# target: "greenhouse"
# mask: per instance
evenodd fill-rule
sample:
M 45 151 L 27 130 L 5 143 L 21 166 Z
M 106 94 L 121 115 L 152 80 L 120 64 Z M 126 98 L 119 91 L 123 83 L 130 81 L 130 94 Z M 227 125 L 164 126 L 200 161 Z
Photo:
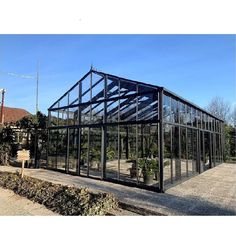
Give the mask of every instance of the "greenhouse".
M 160 192 L 179 182 L 213 167 L 222 162 L 224 149 L 223 134 L 223 121 L 197 106 L 162 87 L 123 78 L 92 69 L 86 74 L 48 109 L 49 115 L 48 130 L 49 134 L 47 156 L 47 168 L 72 174 L 105 180 L 148 189 Z

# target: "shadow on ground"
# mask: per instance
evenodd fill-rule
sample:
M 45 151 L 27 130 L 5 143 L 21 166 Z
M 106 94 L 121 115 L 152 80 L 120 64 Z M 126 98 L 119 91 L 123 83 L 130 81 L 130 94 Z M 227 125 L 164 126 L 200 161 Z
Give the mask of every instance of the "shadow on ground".
M 33 177 L 67 185 L 73 185 L 80 188 L 82 187 L 91 189 L 93 191 L 103 191 L 112 193 L 122 202 L 152 211 L 157 213 L 154 215 L 236 215 L 236 201 L 234 198 L 234 193 L 236 188 L 233 182 L 229 184 L 225 178 L 225 182 L 215 182 L 219 185 L 214 185 L 213 192 L 205 188 L 203 193 L 197 188 L 195 188 L 195 181 L 199 184 L 198 179 L 187 186 L 182 187 L 178 186 L 174 187 L 170 192 L 162 193 L 158 193 L 132 187 L 129 187 L 100 180 L 97 180 L 64 174 L 58 172 L 39 169 L 37 171 L 33 169 L 28 169 L 26 174 Z M 207 187 L 204 183 L 206 177 L 203 178 L 203 174 L 198 176 L 202 179 L 203 186 Z M 228 188 L 226 188 L 225 196 L 222 191 L 225 186 L 223 183 L 227 183 Z M 214 184 L 213 179 L 212 172 L 210 176 L 213 185 Z M 189 181 L 193 181 L 194 177 Z M 230 189 L 230 193 L 226 191 Z M 219 173 L 217 173 L 219 179 Z
M 124 202 L 136 205 L 140 207 L 146 207 L 160 214 L 166 213 L 172 215 L 236 215 L 236 211 L 232 209 L 228 209 L 221 206 L 219 202 L 219 205 L 218 205 L 197 196 L 190 195 L 180 196 L 175 195 L 167 193 L 158 193 L 152 192 L 145 190 L 124 186 L 117 184 L 109 184 L 103 181 L 99 180 L 92 180 L 84 179 L 80 177 L 75 177 L 72 179 L 70 175 L 63 174 L 63 182 L 67 184 L 82 187 L 87 187 L 91 189 L 99 190 L 113 193 L 123 202 Z M 56 180 L 57 178 L 57 173 L 54 172 L 55 175 L 53 179 Z M 59 177 L 57 181 L 60 181 Z M 53 175 L 50 176 L 53 177 Z

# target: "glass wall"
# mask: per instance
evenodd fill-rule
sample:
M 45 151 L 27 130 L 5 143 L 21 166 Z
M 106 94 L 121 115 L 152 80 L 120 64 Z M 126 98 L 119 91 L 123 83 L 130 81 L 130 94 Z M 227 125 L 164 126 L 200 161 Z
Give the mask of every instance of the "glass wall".
M 222 146 L 221 138 L 222 136 L 219 129 L 221 121 L 185 101 L 169 93 L 164 91 L 163 102 L 163 121 L 164 125 L 163 130 L 164 134 L 164 159 L 170 159 L 170 166 L 164 166 L 164 182 L 167 187 L 172 183 L 204 171 L 222 162 Z
M 162 191 L 170 185 L 197 173 L 204 171 L 222 162 L 222 146 L 221 121 L 205 111 L 172 93 L 160 87 L 128 80 L 104 73 L 91 70 L 49 108 L 49 131 L 47 167 L 90 177 L 110 180 L 128 184 Z

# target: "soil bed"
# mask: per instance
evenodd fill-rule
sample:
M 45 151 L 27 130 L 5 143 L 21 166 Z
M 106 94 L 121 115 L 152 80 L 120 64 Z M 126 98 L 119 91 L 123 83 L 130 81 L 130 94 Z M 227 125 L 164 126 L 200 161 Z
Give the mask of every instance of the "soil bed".
M 112 194 L 106 193 L 94 193 L 85 188 L 77 188 L 69 186 L 65 186 L 58 184 L 54 184 L 49 182 L 26 176 L 22 179 L 18 173 L 0 172 L 0 186 L 4 188 L 12 190 L 16 193 L 33 201 L 45 205 L 49 209 L 62 215 L 80 215 L 84 216 L 99 215 L 107 215 L 110 210 L 118 209 L 118 202 Z

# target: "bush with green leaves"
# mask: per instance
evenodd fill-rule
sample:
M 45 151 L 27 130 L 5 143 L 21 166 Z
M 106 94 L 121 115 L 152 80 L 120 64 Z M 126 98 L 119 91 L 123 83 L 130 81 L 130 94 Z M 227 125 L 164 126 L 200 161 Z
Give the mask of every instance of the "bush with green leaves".
M 12 149 L 11 145 L 7 143 L 2 143 L 4 144 L 0 144 L 0 165 L 9 165 L 9 162 L 11 157 Z
M 154 159 L 143 158 L 138 160 L 138 168 L 144 173 L 148 175 L 153 175 L 155 173 L 159 172 L 159 162 L 155 159 Z M 167 160 L 165 160 L 164 163 L 164 167 L 170 164 L 171 163 Z
M 13 190 L 15 193 L 25 197 L 35 202 L 45 205 L 49 209 L 62 215 L 80 215 L 84 216 L 101 215 L 106 215 L 109 211 L 118 208 L 118 201 L 112 194 L 108 193 L 94 193 L 85 188 L 78 188 L 56 184 L 49 182 L 26 176 L 22 179 L 19 174 L 0 172 L 0 186 L 7 189 Z
M 139 170 L 140 168 L 142 172 L 148 175 L 152 175 L 156 172 L 158 171 L 158 163 L 155 159 L 151 159 L 143 158 L 144 159 L 140 159 L 138 160 L 138 164 Z
M 4 127 L 1 127 L 0 132 L 0 165 L 8 165 L 10 161 L 10 158 L 16 156 L 16 153 L 17 149 L 14 143 L 14 132 L 12 128 L 8 126 Z

